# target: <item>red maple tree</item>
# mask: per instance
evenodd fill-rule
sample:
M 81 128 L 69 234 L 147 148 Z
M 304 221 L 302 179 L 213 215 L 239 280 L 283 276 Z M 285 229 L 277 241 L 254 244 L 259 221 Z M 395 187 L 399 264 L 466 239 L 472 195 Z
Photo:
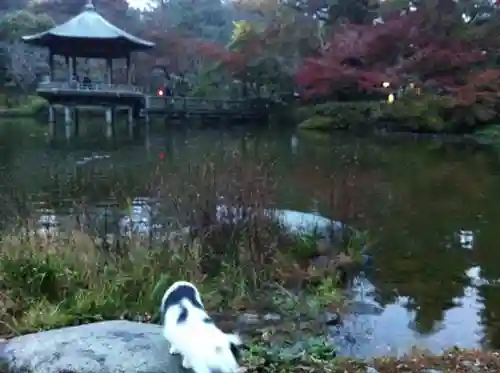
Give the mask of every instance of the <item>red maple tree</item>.
M 405 28 L 405 22 L 401 19 L 394 19 L 378 25 L 342 25 L 336 29 L 325 49 L 316 57 L 307 58 L 295 76 L 297 84 L 303 88 L 305 97 L 309 98 L 321 96 L 334 98 L 341 91 L 352 89 L 360 91 L 370 91 L 383 89 L 382 82 L 387 81 L 395 82 L 398 77 L 395 73 L 399 57 L 403 50 L 403 46 L 408 39 L 409 30 Z
M 382 23 L 374 25 L 342 25 L 333 34 L 328 47 L 316 57 L 306 59 L 296 76 L 296 83 L 302 87 L 306 98 L 317 98 L 334 99 L 347 90 L 357 93 L 383 90 L 381 82 L 390 81 L 392 88 L 409 80 L 416 81 L 436 93 L 446 94 L 453 98 L 456 105 L 471 105 L 478 102 L 489 102 L 496 100 L 495 87 L 500 88 L 499 72 L 487 66 L 489 55 L 484 46 L 478 47 L 476 41 L 461 37 L 460 28 L 464 24 L 451 17 L 440 16 L 425 8 L 419 11 L 394 15 Z

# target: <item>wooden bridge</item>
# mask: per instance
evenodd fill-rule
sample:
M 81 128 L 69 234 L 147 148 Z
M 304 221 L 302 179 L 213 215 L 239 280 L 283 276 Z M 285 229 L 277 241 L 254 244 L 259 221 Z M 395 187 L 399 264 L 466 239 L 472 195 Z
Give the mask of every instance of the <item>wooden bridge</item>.
M 248 120 L 254 120 L 267 119 L 270 107 L 270 101 L 263 99 L 235 99 L 227 100 L 171 96 L 152 96 L 146 96 L 145 106 L 145 110 L 149 115 L 158 116 L 162 116 L 175 119 L 191 118 L 206 119 Z
M 142 88 L 129 84 L 87 83 L 82 83 L 76 82 L 48 82 L 42 83 L 38 86 L 37 93 L 52 103 L 56 104 L 81 106 L 86 105 L 109 105 L 117 107 L 123 105 L 131 106 L 142 110 L 144 115 L 177 119 L 209 119 L 240 120 L 259 120 L 266 119 L 270 108 L 270 101 L 259 98 L 225 100 L 189 97 L 149 95 L 144 92 Z

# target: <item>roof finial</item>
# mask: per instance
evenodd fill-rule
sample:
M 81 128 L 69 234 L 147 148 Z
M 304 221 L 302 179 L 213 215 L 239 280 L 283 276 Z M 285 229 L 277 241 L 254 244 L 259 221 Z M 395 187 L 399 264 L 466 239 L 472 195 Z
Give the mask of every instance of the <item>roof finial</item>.
M 84 11 L 94 11 L 96 10 L 94 5 L 92 1 L 93 0 L 87 0 L 87 2 L 85 6 L 84 7 Z

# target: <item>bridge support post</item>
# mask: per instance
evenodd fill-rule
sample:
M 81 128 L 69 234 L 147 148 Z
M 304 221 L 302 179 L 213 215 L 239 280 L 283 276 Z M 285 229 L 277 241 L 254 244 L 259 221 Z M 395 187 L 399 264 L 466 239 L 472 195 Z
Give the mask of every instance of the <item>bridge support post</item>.
M 134 138 L 134 129 L 135 125 L 134 120 L 133 109 L 134 108 L 130 107 L 128 109 L 128 130 L 129 138 L 132 139 Z
M 149 150 L 150 144 L 150 122 L 149 111 L 146 107 L 144 110 L 145 134 L 145 144 L 147 149 Z
M 73 110 L 69 106 L 65 106 L 64 108 L 65 118 L 65 137 L 67 142 L 69 143 L 71 139 L 71 135 L 72 119 Z
M 112 139 L 113 135 L 113 108 L 109 107 L 107 107 L 105 113 L 106 130 L 105 134 L 107 139 L 110 140 Z
M 54 141 L 55 139 L 55 109 L 53 105 L 50 105 L 48 111 L 49 109 L 49 120 L 48 118 L 49 124 L 49 139 L 50 141 Z
M 73 108 L 73 112 L 74 128 L 73 126 L 74 132 L 74 137 L 77 138 L 79 137 L 79 131 L 80 133 L 79 124 L 79 112 L 77 107 L 75 107 Z

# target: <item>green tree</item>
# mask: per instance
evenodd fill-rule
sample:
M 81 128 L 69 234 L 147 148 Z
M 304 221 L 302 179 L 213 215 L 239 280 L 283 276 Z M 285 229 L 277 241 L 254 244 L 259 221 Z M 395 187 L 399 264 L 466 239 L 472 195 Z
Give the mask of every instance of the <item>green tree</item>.
M 218 42 L 227 42 L 231 31 L 231 14 L 229 5 L 223 4 L 222 0 L 172 0 L 167 2 L 162 0 L 158 0 L 153 3 L 152 16 L 159 21 L 165 30 L 174 31 L 180 35 Z
M 25 45 L 20 40 L 21 36 L 47 30 L 54 25 L 52 18 L 44 13 L 39 14 L 31 12 L 27 10 L 22 10 L 7 13 L 0 17 L 0 85 L 5 86 L 7 82 L 11 81 L 22 88 L 25 89 L 33 83 L 36 78 L 37 72 L 41 64 L 45 64 L 43 52 Z
M 13 42 L 20 39 L 21 36 L 38 32 L 44 31 L 54 26 L 54 21 L 47 13 L 36 13 L 26 10 L 20 10 L 7 13 L 0 17 L 0 40 L 3 42 Z

